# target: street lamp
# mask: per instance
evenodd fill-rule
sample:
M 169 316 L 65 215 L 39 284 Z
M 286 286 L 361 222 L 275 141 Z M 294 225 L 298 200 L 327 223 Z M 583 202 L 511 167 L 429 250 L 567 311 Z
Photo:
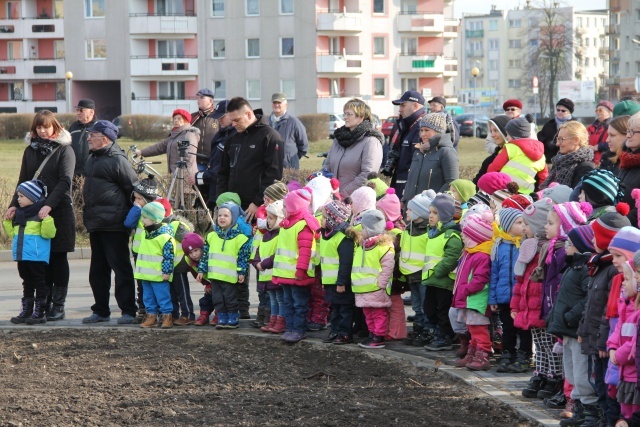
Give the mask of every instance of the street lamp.
M 70 70 L 65 73 L 65 77 L 67 80 L 67 112 L 70 113 L 72 112 L 72 108 L 71 89 L 71 79 L 73 78 L 73 74 Z
M 474 80 L 474 92 L 473 90 L 474 97 L 473 95 L 474 100 L 473 119 L 473 136 L 475 137 L 477 132 L 476 131 L 477 126 L 476 122 L 477 104 L 476 92 L 477 84 L 477 76 L 479 75 L 480 71 L 478 67 L 473 67 L 471 70 L 471 75 L 473 76 Z

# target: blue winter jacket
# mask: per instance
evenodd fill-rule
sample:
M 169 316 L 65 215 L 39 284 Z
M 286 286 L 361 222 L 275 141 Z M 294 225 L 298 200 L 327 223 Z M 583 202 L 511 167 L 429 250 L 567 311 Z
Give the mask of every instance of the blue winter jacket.
M 403 187 L 406 182 L 416 144 L 420 141 L 419 131 L 420 129 L 419 119 L 426 114 L 424 108 L 420 108 L 407 118 L 402 118 L 397 120 L 397 127 L 399 134 L 396 144 L 392 146 L 392 151 L 389 155 L 395 167 L 395 171 L 394 182 L 402 183 Z M 403 196 L 399 193 L 399 197 Z
M 516 281 L 514 271 L 515 264 L 519 254 L 519 250 L 512 242 L 503 241 L 499 244 L 496 259 L 492 261 L 491 272 L 491 279 L 489 291 L 489 298 L 488 303 L 491 305 L 506 304 L 510 304 L 512 295 L 512 291 Z
M 299 119 L 285 112 L 276 123 L 273 114 L 269 117 L 269 121 L 273 128 L 278 131 L 284 141 L 284 168 L 288 168 L 299 169 L 299 159 L 306 155 L 309 145 L 306 129 Z

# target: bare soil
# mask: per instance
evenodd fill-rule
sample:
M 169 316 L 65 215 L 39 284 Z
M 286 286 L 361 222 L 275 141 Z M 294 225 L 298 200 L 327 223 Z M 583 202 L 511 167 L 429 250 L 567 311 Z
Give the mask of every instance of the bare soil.
M 385 426 L 532 426 L 537 424 L 519 416 L 514 410 L 465 384 L 433 369 L 419 369 L 406 362 L 369 356 L 365 350 L 304 342 L 291 346 L 276 340 L 220 331 L 197 330 L 146 331 L 129 328 L 117 330 L 105 329 L 6 330 L 0 332 L 0 424 L 4 426 L 296 426 L 341 426 L 350 425 Z

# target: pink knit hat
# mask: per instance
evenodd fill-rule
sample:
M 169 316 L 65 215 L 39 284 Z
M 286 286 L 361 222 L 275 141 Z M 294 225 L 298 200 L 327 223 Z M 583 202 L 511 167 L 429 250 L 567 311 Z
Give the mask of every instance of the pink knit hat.
M 287 194 L 284 199 L 285 209 L 288 214 L 292 214 L 301 211 L 308 211 L 308 209 L 312 199 L 311 194 L 305 189 L 298 189 L 300 190 L 295 190 Z
M 399 199 L 395 192 L 395 188 L 388 188 L 385 195 L 376 203 L 376 207 L 384 213 L 388 221 L 394 222 L 402 218 L 401 208 L 401 204 Z
M 479 189 L 490 195 L 492 195 L 495 191 L 500 190 L 505 190 L 508 183 L 514 181 L 508 174 L 501 172 L 490 172 L 485 174 L 478 180 L 477 184 Z
M 352 210 L 354 216 L 359 214 L 367 210 L 376 209 L 376 194 L 374 189 L 368 186 L 364 186 L 355 190 L 350 196 L 351 200 Z
M 553 209 L 560 219 L 560 235 L 565 236 L 572 229 L 578 226 L 587 224 L 587 219 L 593 210 L 591 204 L 584 202 L 567 202 L 561 204 L 553 205 Z
M 481 214 L 472 215 L 465 219 L 465 224 L 462 230 L 462 235 L 477 245 L 478 244 L 491 240 L 493 237 L 493 228 L 492 224 L 493 220 L 493 216 L 490 211 L 486 211 Z

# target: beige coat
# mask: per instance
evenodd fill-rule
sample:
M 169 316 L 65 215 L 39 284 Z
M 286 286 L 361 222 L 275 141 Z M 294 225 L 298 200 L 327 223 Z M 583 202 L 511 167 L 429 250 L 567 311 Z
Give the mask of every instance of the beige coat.
M 200 136 L 200 130 L 194 127 L 189 124 L 173 129 L 165 140 L 140 150 L 143 157 L 150 157 L 167 154 L 168 171 L 171 175 L 175 171 L 177 163 L 179 160 L 178 141 L 189 140 L 189 146 L 187 151 L 189 154 L 185 160 L 187 161 L 187 170 L 189 175 L 194 176 L 197 172 L 197 165 L 195 153 L 197 153 Z

